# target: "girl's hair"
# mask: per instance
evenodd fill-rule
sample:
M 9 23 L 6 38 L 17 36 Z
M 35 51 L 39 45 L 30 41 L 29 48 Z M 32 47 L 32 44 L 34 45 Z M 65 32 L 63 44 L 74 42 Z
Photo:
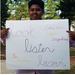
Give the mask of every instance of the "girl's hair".
M 28 6 L 29 10 L 30 8 L 33 4 L 36 4 L 40 6 L 43 11 L 44 9 L 44 2 L 41 0 L 32 0 L 30 1 L 29 1 Z

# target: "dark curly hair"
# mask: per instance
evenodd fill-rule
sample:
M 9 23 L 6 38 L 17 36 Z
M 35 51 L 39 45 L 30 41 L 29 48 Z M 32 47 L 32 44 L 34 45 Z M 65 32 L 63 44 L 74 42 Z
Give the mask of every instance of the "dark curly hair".
M 28 7 L 30 10 L 31 5 L 36 4 L 40 6 L 43 11 L 44 9 L 44 2 L 41 0 L 31 0 L 30 2 L 29 0 Z

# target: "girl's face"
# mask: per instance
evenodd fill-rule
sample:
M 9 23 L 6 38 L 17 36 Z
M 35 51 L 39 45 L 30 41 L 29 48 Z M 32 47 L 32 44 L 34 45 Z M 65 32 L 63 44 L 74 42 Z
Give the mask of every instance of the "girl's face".
M 41 18 L 44 12 L 40 7 L 41 6 L 35 4 L 31 6 L 29 10 L 30 21 L 31 20 L 39 20 L 43 18 Z

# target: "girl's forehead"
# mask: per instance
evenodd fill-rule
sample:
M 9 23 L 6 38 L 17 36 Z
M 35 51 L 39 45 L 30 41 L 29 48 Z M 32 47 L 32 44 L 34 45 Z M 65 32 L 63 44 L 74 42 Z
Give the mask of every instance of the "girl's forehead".
M 31 5 L 30 9 L 31 8 L 40 8 L 41 10 L 41 7 L 39 6 L 40 5 L 35 4 Z

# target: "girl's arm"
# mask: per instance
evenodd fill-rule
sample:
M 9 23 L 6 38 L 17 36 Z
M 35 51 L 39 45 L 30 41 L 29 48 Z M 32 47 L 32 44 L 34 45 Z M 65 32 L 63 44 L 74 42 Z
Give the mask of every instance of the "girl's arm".
M 1 41 L 3 45 L 6 45 L 6 38 L 0 38 L 0 42 Z
M 71 31 L 66 31 L 69 33 L 70 41 L 70 47 L 74 46 L 75 44 L 75 32 Z

